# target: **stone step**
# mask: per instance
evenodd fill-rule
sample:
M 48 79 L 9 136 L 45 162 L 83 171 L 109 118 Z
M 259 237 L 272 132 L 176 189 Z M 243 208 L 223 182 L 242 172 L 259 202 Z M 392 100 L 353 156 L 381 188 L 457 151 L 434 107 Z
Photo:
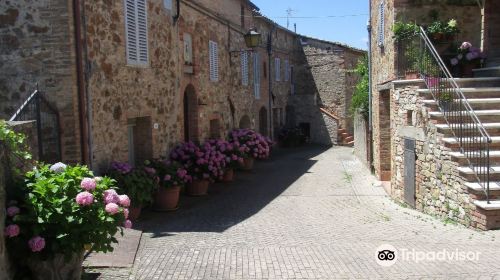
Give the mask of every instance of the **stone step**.
M 449 152 L 449 156 L 450 154 L 452 160 L 458 162 L 460 166 L 464 166 L 468 165 L 468 161 L 467 158 L 462 152 L 458 151 Z M 490 150 L 489 154 L 490 156 L 490 166 L 500 165 L 500 150 Z M 471 155 L 470 153 L 470 158 L 474 161 L 478 161 L 481 157 L 480 158 L 480 153 L 472 153 Z
M 474 146 L 480 147 L 480 145 L 484 145 L 486 143 L 486 139 L 482 137 L 464 137 L 460 138 L 454 137 L 444 137 L 446 138 L 442 138 L 442 140 L 445 144 L 445 146 L 450 147 L 459 147 L 460 142 L 458 141 L 461 140 L 464 146 L 465 145 L 469 145 L 472 147 L 476 147 Z M 489 137 L 491 138 L 490 148 L 496 147 L 500 147 L 500 136 L 493 136 Z
M 475 69 L 473 69 L 473 73 L 474 77 L 499 77 L 500 75 L 500 66 L 492 66 L 494 67 L 490 67 Z
M 478 110 L 495 109 L 500 108 L 500 97 L 495 97 L 497 98 L 468 98 L 467 100 L 468 102 L 474 110 Z M 431 108 L 431 110 L 436 111 L 438 111 L 438 103 L 436 100 L 432 99 L 433 100 L 423 100 L 424 105 Z M 454 102 L 459 102 L 460 100 L 455 98 Z M 457 106 L 458 108 L 458 105 L 454 105 Z
M 464 94 L 466 98 L 493 98 L 500 97 L 500 87 L 471 87 L 465 88 L 461 88 L 462 93 Z M 431 92 L 429 89 L 425 88 L 426 89 L 418 89 L 417 92 L 421 95 L 432 97 Z
M 354 140 L 354 136 L 349 136 L 345 138 L 344 137 L 344 142 L 347 143 L 348 143 Z
M 474 112 L 477 116 L 481 122 L 491 122 L 500 121 L 500 110 L 474 110 Z M 432 120 L 433 119 L 444 119 L 443 114 L 442 112 L 436 111 L 432 111 L 428 113 Z M 461 112 L 457 112 L 456 114 L 457 116 L 462 115 L 466 116 L 469 113 L 464 111 Z M 453 114 L 453 112 L 450 113 Z
M 473 202 L 478 207 L 479 207 L 484 210 L 500 210 L 500 200 L 490 200 L 490 203 L 489 203 L 485 200 L 477 200 Z
M 483 186 L 481 184 L 477 183 L 465 183 L 465 186 L 470 190 L 478 192 L 483 192 L 484 190 Z M 500 187 L 499 183 L 495 182 L 490 182 L 489 187 L 491 192 L 496 191 L 496 192 L 500 191 Z
M 491 87 L 500 87 L 500 77 L 477 77 L 475 78 L 453 78 L 460 88 L 466 88 L 468 87 L 470 88 Z M 425 89 L 425 84 L 423 79 L 418 79 L 414 80 L 411 80 L 411 82 L 416 83 L 420 83 L 423 89 L 424 87 Z M 394 84 L 403 83 L 407 83 L 410 81 L 408 80 L 401 80 L 399 81 L 393 81 Z M 449 80 L 444 78 L 443 78 L 443 80 Z
M 500 135 L 500 122 L 493 122 L 491 123 L 482 123 L 483 127 L 491 134 L 489 135 Z M 435 124 L 435 125 L 438 130 L 438 132 L 442 133 L 446 135 L 450 135 L 451 134 L 451 130 L 449 124 L 445 123 L 441 124 Z M 469 124 L 465 124 L 461 127 L 464 129 L 471 128 L 475 128 L 475 125 Z M 459 130 L 459 126 L 454 129 Z

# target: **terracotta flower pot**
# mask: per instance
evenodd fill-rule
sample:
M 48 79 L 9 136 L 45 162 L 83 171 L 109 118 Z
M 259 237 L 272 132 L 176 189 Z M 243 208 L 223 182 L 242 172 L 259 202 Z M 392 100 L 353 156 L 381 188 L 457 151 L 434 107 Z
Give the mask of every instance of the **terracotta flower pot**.
M 209 181 L 207 180 L 195 180 L 192 182 L 187 184 L 186 187 L 186 193 L 191 196 L 202 196 L 206 195 L 208 191 Z
M 243 163 L 241 165 L 241 169 L 245 170 L 249 171 L 247 170 L 252 170 L 254 165 L 254 158 L 252 157 L 248 157 L 250 158 L 244 158 Z
M 179 200 L 180 193 L 180 189 L 182 189 L 178 186 L 168 188 L 160 187 L 156 194 L 154 206 L 155 210 L 160 211 L 169 211 L 174 210 L 177 208 Z
M 129 220 L 134 221 L 136 221 L 140 216 L 142 208 L 142 204 L 141 206 L 137 206 L 131 207 L 129 209 Z
M 231 167 L 230 169 L 227 169 L 224 174 L 222 181 L 225 182 L 232 182 L 234 178 L 234 171 Z
M 67 258 L 62 254 L 57 254 L 50 258 L 45 260 L 40 259 L 32 257 L 27 260 L 27 264 L 32 273 L 33 279 L 40 280 L 80 280 L 82 273 L 82 265 L 84 257 L 84 253 L 83 252 L 79 253 L 75 253 L 68 258 Z

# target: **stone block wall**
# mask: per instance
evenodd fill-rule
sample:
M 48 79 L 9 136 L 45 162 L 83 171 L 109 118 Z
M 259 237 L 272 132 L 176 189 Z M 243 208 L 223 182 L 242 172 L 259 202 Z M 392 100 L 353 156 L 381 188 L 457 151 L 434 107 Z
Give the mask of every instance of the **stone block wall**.
M 2 1 L 0 8 L 0 118 L 8 119 L 37 87 L 43 92 L 48 100 L 58 109 L 62 121 L 61 133 L 62 153 L 64 161 L 74 163 L 81 160 L 78 119 L 75 60 L 74 48 L 72 12 L 70 1 L 46 0 L 34 1 L 23 0 L 19 1 Z
M 406 84 L 402 83 L 395 86 L 391 91 L 391 115 L 392 125 L 391 129 L 392 139 L 391 149 L 394 156 L 391 161 L 393 173 L 391 184 L 391 195 L 398 200 L 404 201 L 404 176 L 405 172 L 404 161 L 404 138 L 416 139 L 416 208 L 420 211 L 444 219 L 450 219 L 470 227 L 480 227 L 485 223 L 479 220 L 476 213 L 476 207 L 473 203 L 464 185 L 464 179 L 458 174 L 457 163 L 451 160 L 449 148 L 445 147 L 441 140 L 443 135 L 437 132 L 435 125 L 430 121 L 427 110 L 423 105 L 417 91 L 422 84 Z

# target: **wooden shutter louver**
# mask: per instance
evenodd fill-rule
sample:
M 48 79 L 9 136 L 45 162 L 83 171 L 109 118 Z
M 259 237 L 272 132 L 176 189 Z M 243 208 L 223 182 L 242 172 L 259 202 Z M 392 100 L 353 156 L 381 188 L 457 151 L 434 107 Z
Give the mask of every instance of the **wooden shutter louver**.
M 261 74 L 260 69 L 260 57 L 259 53 L 254 53 L 254 59 L 253 63 L 254 73 L 254 96 L 256 99 L 260 99 Z
M 148 30 L 147 21 L 147 0 L 125 0 L 125 14 L 126 36 L 126 49 L 127 63 L 130 65 L 148 65 L 148 41 L 147 28 Z
M 248 86 L 249 81 L 248 64 L 248 52 L 244 51 L 242 52 L 241 53 L 241 67 L 242 81 L 242 85 L 244 86 Z
M 377 42 L 379 47 L 383 47 L 384 46 L 385 34 L 384 35 L 385 27 L 385 5 L 384 1 L 381 1 L 379 5 L 379 15 L 378 34 L 378 42 Z
M 217 43 L 213 41 L 209 41 L 209 64 L 210 76 L 210 80 L 215 82 L 219 80 L 218 69 L 218 47 Z

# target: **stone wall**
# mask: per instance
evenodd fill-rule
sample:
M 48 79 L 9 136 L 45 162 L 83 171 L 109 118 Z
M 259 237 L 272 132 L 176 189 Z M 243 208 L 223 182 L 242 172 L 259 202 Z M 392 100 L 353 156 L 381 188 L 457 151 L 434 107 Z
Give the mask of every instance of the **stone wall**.
M 421 84 L 398 83 L 391 92 L 391 114 L 392 124 L 391 131 L 393 140 L 391 148 L 394 155 L 392 159 L 392 166 L 393 174 L 391 182 L 391 195 L 398 200 L 404 201 L 404 176 L 405 172 L 404 161 L 404 138 L 416 139 L 416 207 L 419 211 L 445 219 L 453 220 L 470 227 L 478 227 L 481 223 L 476 216 L 476 207 L 473 203 L 469 194 L 464 187 L 464 180 L 458 173 L 458 164 L 452 161 L 449 154 L 450 150 L 441 142 L 442 134 L 438 133 L 436 127 L 430 120 L 426 109 L 423 105 L 417 90 Z
M 369 146 L 371 145 L 369 137 L 368 124 L 366 117 L 362 114 L 358 112 L 354 116 L 354 152 L 356 156 L 360 160 L 367 165 L 369 165 L 369 160 L 370 160 L 368 152 L 369 152 Z
M 1 1 L 0 10 L 0 118 L 8 119 L 37 87 L 45 94 L 46 98 L 60 111 L 61 123 L 63 161 L 75 163 L 81 160 L 78 119 L 78 114 L 74 50 L 72 12 L 69 1 L 45 0 L 36 1 L 22 0 L 20 1 Z

